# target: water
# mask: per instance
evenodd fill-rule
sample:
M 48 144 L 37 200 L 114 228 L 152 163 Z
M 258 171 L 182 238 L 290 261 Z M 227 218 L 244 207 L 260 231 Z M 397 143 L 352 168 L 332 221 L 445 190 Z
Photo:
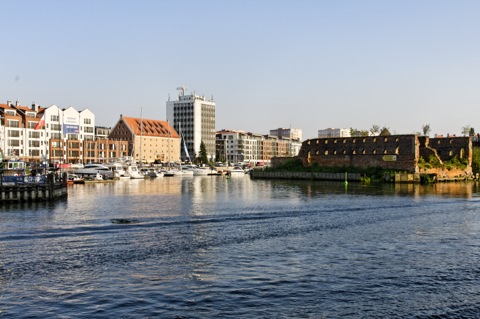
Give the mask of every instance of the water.
M 346 187 L 341 183 L 270 181 L 252 181 L 248 178 L 199 177 L 148 180 L 123 180 L 108 184 L 75 185 L 69 189 L 69 199 L 52 203 L 9 205 L 0 208 L 0 318 L 339 318 L 480 318 L 480 205 L 479 186 L 474 183 L 441 184 L 428 186 L 401 185 L 367 186 L 351 183 Z

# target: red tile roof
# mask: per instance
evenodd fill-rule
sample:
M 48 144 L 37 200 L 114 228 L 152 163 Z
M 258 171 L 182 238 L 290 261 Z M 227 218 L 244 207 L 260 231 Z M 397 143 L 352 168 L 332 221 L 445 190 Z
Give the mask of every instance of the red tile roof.
M 178 134 L 169 122 L 165 121 L 146 119 L 127 117 L 123 116 L 122 118 L 125 123 L 131 128 L 135 135 L 151 136 L 162 137 L 166 137 L 179 138 Z

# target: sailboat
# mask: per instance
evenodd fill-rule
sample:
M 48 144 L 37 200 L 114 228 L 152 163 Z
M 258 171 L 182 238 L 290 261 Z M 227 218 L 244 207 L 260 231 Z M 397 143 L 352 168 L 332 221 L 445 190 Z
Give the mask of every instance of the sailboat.
M 170 177 L 177 176 L 179 175 L 178 170 L 172 168 L 171 165 L 171 152 L 170 148 L 171 136 L 170 125 L 169 121 L 167 121 L 168 127 L 169 136 L 168 141 L 168 165 L 167 170 L 163 172 L 163 176 L 166 177 Z

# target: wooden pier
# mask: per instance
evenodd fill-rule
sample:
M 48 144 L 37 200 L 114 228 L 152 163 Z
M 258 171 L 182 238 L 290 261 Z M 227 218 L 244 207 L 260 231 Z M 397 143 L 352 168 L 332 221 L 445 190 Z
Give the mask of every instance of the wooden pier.
M 34 178 L 27 176 L 17 176 L 13 179 L 8 176 L 0 176 L 0 203 L 45 201 L 50 201 L 65 197 L 69 194 L 67 192 L 66 173 L 59 178 L 53 174 L 48 174 L 50 175 Z

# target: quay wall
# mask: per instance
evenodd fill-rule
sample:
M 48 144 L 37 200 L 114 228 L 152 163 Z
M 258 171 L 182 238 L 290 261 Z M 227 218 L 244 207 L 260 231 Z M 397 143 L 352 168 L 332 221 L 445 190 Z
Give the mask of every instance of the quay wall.
M 252 170 L 250 174 L 252 179 L 279 179 L 302 180 L 313 180 L 336 181 L 360 181 L 361 173 L 331 173 L 309 172 L 269 172 L 258 170 Z

